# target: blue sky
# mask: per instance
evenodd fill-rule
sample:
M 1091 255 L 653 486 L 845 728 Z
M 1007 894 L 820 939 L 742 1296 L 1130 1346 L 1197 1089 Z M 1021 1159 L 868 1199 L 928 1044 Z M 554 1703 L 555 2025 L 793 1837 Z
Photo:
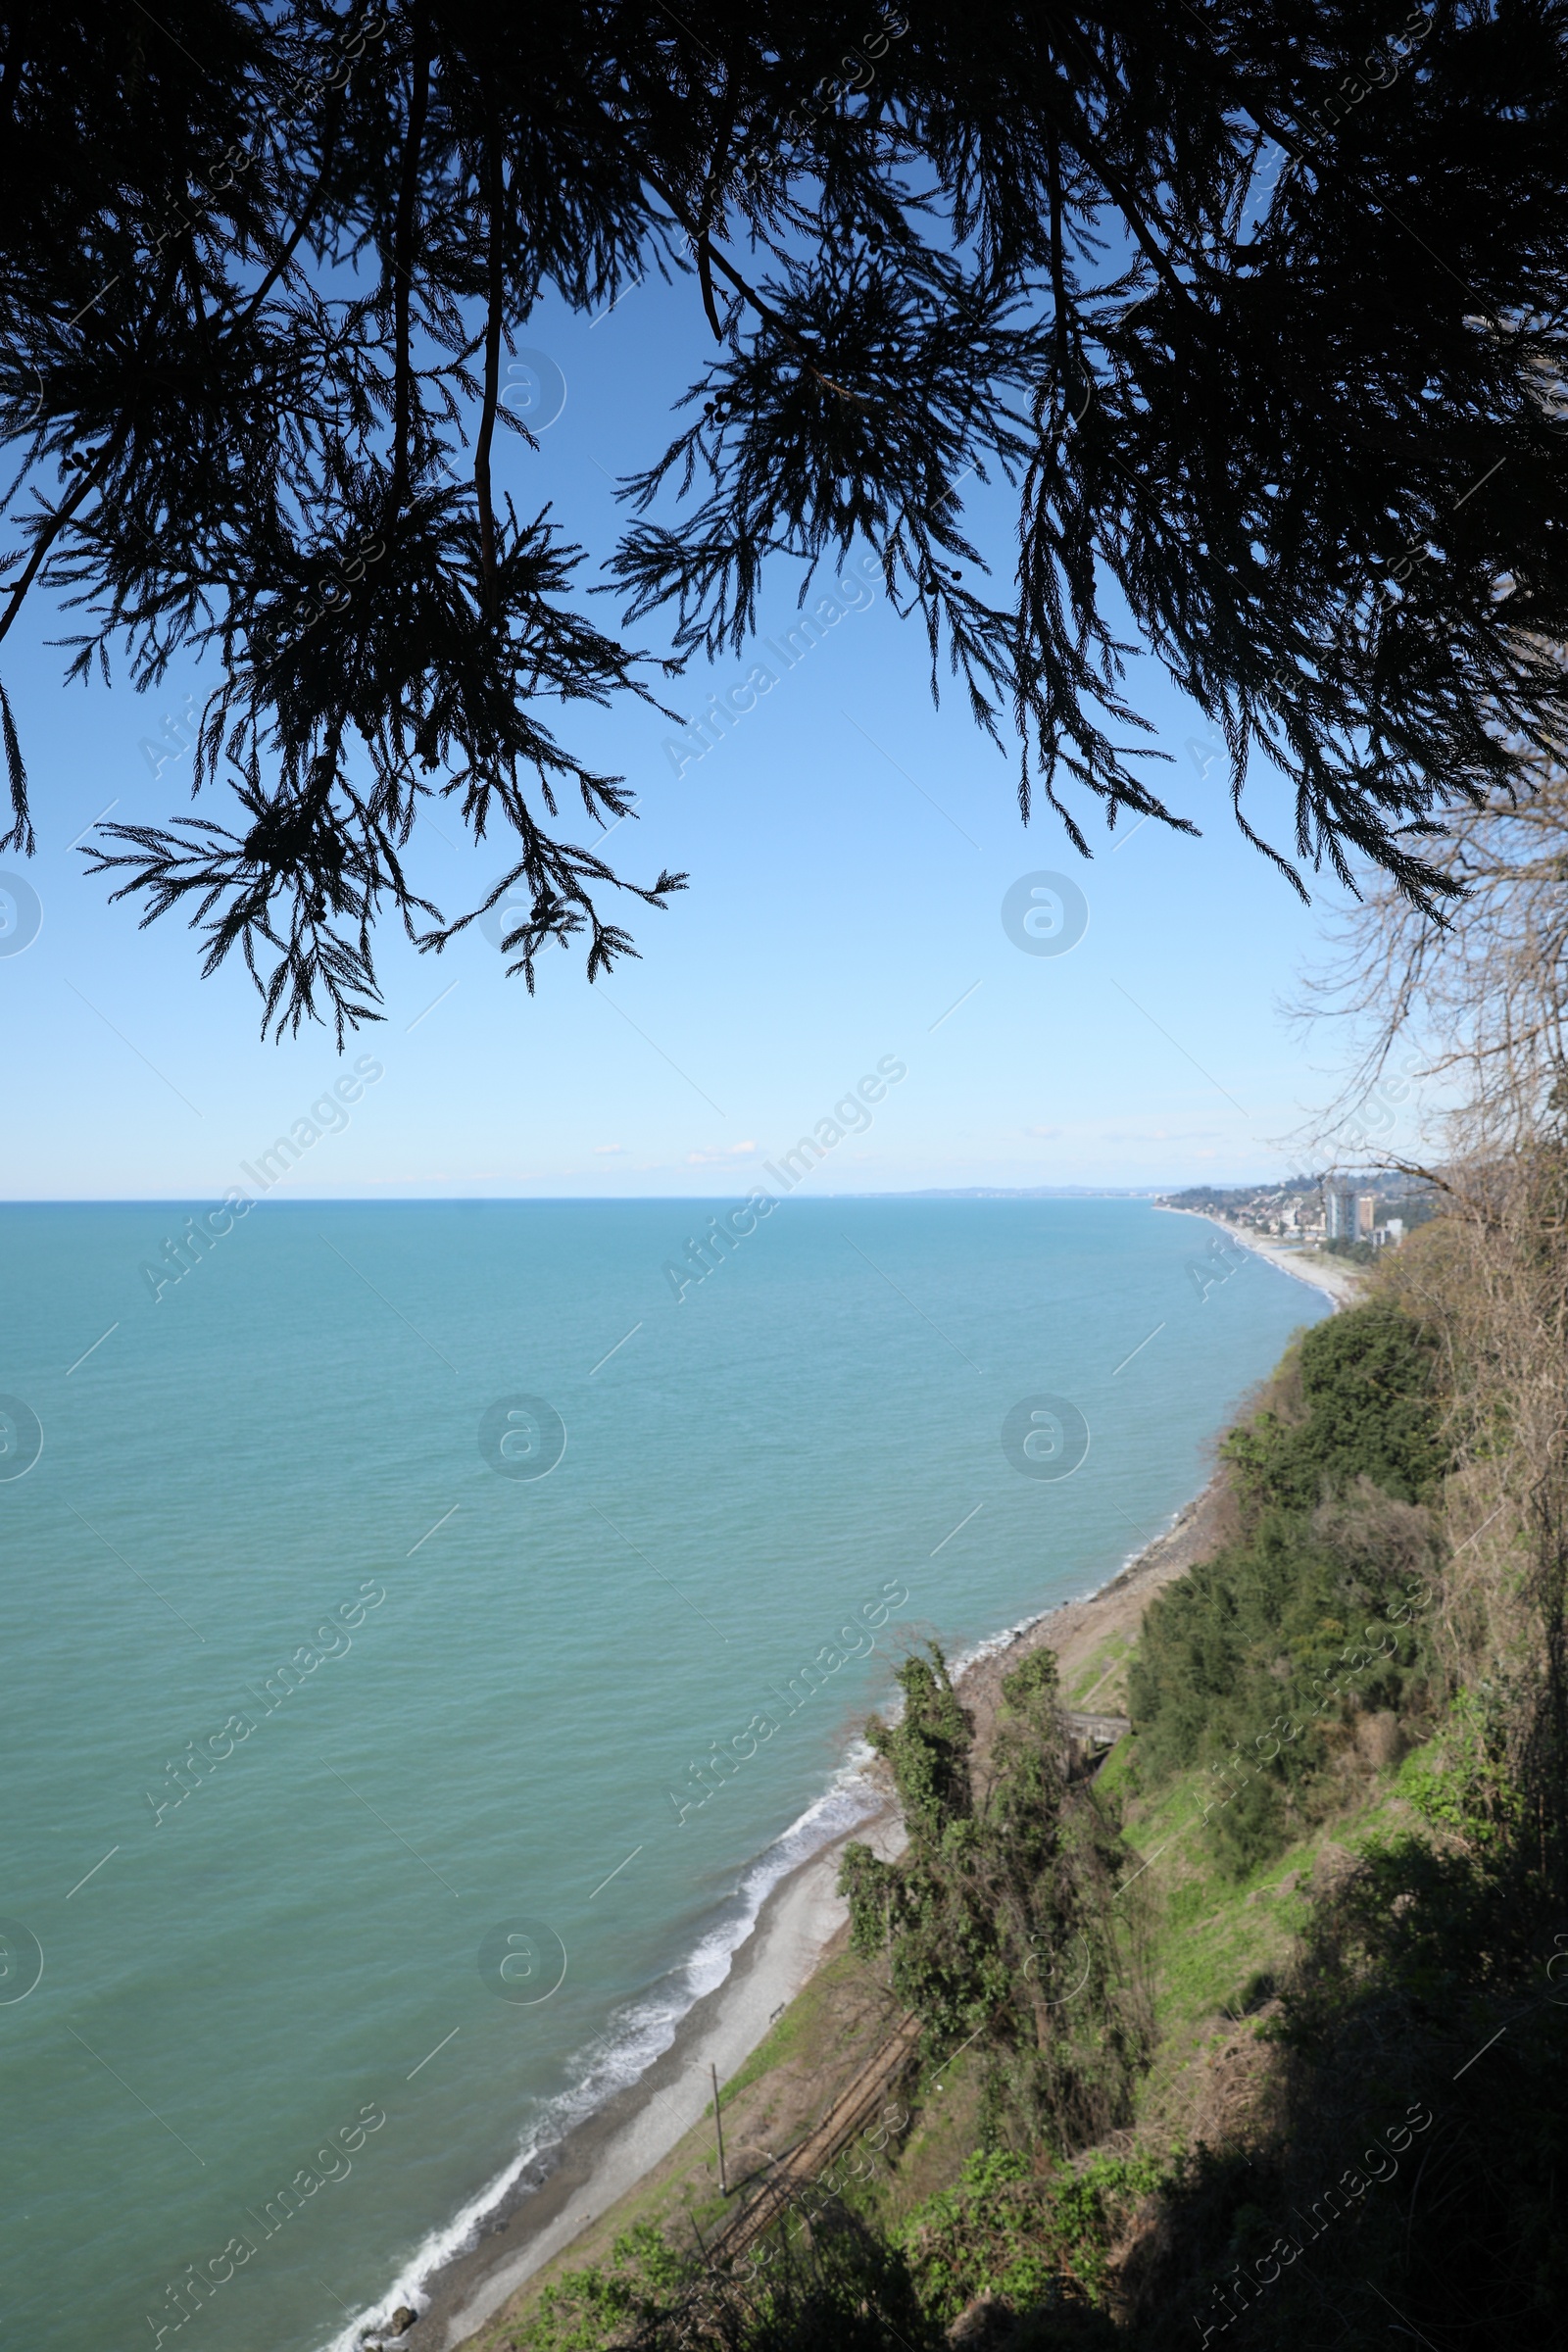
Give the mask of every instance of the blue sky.
M 475 928 L 439 957 L 417 955 L 387 925 L 379 946 L 386 1022 L 347 1051 L 375 1055 L 385 1073 L 286 1181 L 297 1196 L 354 1197 L 736 1194 L 887 1055 L 909 1072 L 812 1180 L 817 1190 L 871 1191 L 972 1185 L 1160 1185 L 1286 1174 L 1297 1158 L 1286 1139 L 1325 1087 L 1276 1009 L 1315 953 L 1330 893 L 1309 911 L 1233 829 L 1223 768 L 1189 747 L 1204 731 L 1151 662 L 1134 668 L 1131 693 L 1175 762 L 1155 780 L 1204 833 L 1194 841 L 1150 823 L 1107 840 L 1092 807 L 1078 809 L 1097 855 L 1082 861 L 1048 808 L 1024 829 L 1014 800 L 1015 766 L 975 732 L 958 692 L 932 710 L 922 637 L 876 594 L 848 611 L 707 756 L 676 774 L 668 722 L 639 707 L 569 722 L 572 740 L 637 789 L 640 812 L 612 845 L 638 879 L 670 865 L 693 878 L 666 912 L 629 911 L 643 958 L 589 989 L 578 953 L 549 952 L 534 1000 Z M 65 621 L 41 608 L 5 662 L 33 780 L 40 854 L 24 871 L 43 904 L 43 927 L 24 954 L 0 956 L 9 1114 L 4 1198 L 196 1198 L 219 1194 L 340 1074 L 330 1032 L 263 1044 L 258 1001 L 239 962 L 204 982 L 192 934 L 169 918 L 144 932 L 68 845 L 112 804 L 114 821 L 160 818 L 188 808 L 189 756 L 154 772 L 142 750 L 208 681 L 187 660 L 155 695 L 63 684 Z M 596 323 L 542 307 L 528 331 L 564 375 L 566 403 L 534 451 L 507 436 L 500 479 L 526 512 L 547 501 L 596 560 L 612 542 L 612 476 L 651 462 L 670 435 L 670 405 L 710 349 L 694 283 L 639 286 Z M 1019 878 L 1043 870 L 1071 875 L 1088 900 L 1088 929 L 1068 954 L 1024 954 L 1003 928 L 1003 900 Z M 439 807 L 413 849 L 416 879 L 450 913 L 474 903 L 509 862 L 499 847 L 475 852 Z M 683 710 L 746 676 L 751 653 L 668 689 Z M 793 625 L 798 578 L 780 566 L 761 593 L 763 636 Z M 1291 838 L 1285 795 L 1257 777 L 1249 812 L 1278 842 Z M 1005 495 L 980 521 L 1006 565 Z M 592 599 L 608 626 L 619 605 Z

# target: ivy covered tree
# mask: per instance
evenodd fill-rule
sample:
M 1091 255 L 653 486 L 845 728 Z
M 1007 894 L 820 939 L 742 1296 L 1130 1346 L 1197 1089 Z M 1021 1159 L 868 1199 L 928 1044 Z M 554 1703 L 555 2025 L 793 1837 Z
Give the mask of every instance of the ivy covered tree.
M 439 910 L 416 885 L 417 820 L 439 798 L 477 839 L 505 841 L 512 966 L 529 980 L 543 945 L 582 934 L 590 978 L 632 948 L 608 894 L 663 906 L 683 876 L 617 877 L 602 847 L 630 799 L 570 741 L 572 707 L 653 698 L 693 659 L 745 643 L 769 559 L 802 582 L 859 547 L 1014 768 L 1023 813 L 1041 793 L 1084 851 L 1088 809 L 1195 827 L 1164 796 L 1126 661 L 1148 652 L 1203 717 L 1245 829 L 1290 871 L 1369 859 L 1426 908 L 1457 887 L 1421 842 L 1446 809 L 1521 787 L 1563 738 L 1568 453 L 1561 416 L 1568 236 L 1568 24 L 1559 1 L 1205 0 L 1051 9 L 770 5 L 544 0 L 525 17 L 462 0 L 162 0 L 158 10 L 13 8 L 0 26 L 0 407 L 13 542 L 0 564 L 0 642 L 38 594 L 76 607 L 75 675 L 122 652 L 144 688 L 183 655 L 215 662 L 195 760 L 208 813 L 106 831 L 100 865 L 152 915 L 184 910 L 215 964 L 242 953 L 272 1026 L 375 1018 L 374 925 L 387 912 L 435 952 L 485 908 Z M 543 500 L 497 495 L 496 434 L 533 438 L 503 398 L 503 368 L 544 294 L 594 313 L 650 273 L 673 280 L 695 342 L 676 433 L 623 482 L 627 527 L 598 553 L 633 625 L 667 617 L 664 646 L 649 661 L 582 608 L 581 563 Z M 992 584 L 973 503 L 989 484 L 1016 496 L 1017 564 Z M 1242 798 L 1259 757 L 1293 791 L 1294 843 L 1264 842 Z M 13 851 L 32 848 L 24 748 L 0 685 Z
M 865 1959 L 888 1953 L 893 1991 L 923 2023 L 928 2055 L 940 2061 L 964 2043 L 975 2042 L 984 2056 L 987 2111 L 997 2129 L 1018 2124 L 1065 2148 L 1083 2144 L 1126 2119 L 1133 2087 L 1150 2052 L 1152 2023 L 1142 1970 L 1136 1914 L 1116 1904 L 1125 1852 L 1087 1786 L 1071 1784 L 1054 1653 L 1040 1648 L 1002 1680 L 1003 1707 L 987 1766 L 976 1762 L 972 1719 L 956 1696 L 939 1646 L 898 1670 L 906 1707 L 897 1725 L 871 1718 L 866 1737 L 890 1764 L 909 1842 L 904 1856 L 887 1864 L 859 1841 L 847 1845 L 839 1884 L 850 1904 L 852 1947 Z

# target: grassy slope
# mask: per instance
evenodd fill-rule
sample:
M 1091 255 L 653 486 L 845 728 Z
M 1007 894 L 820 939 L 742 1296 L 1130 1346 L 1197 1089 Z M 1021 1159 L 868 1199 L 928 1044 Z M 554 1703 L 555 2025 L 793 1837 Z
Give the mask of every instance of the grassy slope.
M 1103 1713 L 1115 1713 L 1121 1710 L 1125 1699 L 1125 1672 L 1134 1642 L 1124 1634 L 1116 1633 L 1101 1643 L 1063 1690 L 1063 1701 L 1069 1708 Z
M 1126 1835 L 1149 1864 L 1160 2042 L 1141 2102 L 1143 2128 L 1157 2135 L 1162 2123 L 1178 2138 L 1189 2136 L 1183 2126 L 1202 2117 L 1204 2101 L 1195 2074 L 1213 2051 L 1258 2030 L 1251 2021 L 1267 2006 L 1274 1978 L 1281 1974 L 1307 1917 L 1306 1891 L 1314 1877 L 1371 1838 L 1420 1831 L 1422 1824 L 1397 1792 L 1402 1766 L 1361 1775 L 1345 1809 L 1318 1825 L 1310 1834 L 1238 1882 L 1221 1871 L 1206 1843 L 1199 1815 L 1207 1782 L 1196 1771 L 1180 1776 L 1151 1798 L 1129 1798 L 1125 1814 Z M 1111 1786 L 1135 1777 L 1136 1739 L 1114 1751 L 1105 1771 Z
M 1159 2006 L 1160 2046 L 1142 2096 L 1138 2137 L 1161 2154 L 1204 2136 L 1216 2144 L 1259 2086 L 1265 2060 L 1269 1980 L 1283 1968 L 1305 1914 L 1304 1890 L 1314 1875 L 1368 1838 L 1420 1826 L 1397 1792 L 1400 1767 L 1363 1772 L 1347 1789 L 1348 1805 L 1296 1844 L 1239 1883 L 1222 1874 L 1207 1847 L 1200 1817 L 1202 1794 L 1213 1786 L 1196 1770 L 1167 1783 L 1152 1798 L 1137 1795 L 1137 1740 L 1124 1740 L 1102 1769 L 1103 1784 L 1122 1798 L 1127 1838 L 1150 1862 L 1143 1881 Z M 874 1970 L 839 1949 L 827 1959 L 721 2095 L 732 2176 L 749 2145 L 776 2150 L 800 2138 L 882 2034 L 886 2010 Z M 639 2222 L 655 2222 L 689 2243 L 694 2227 L 707 2235 L 729 2209 L 718 2191 L 711 2105 L 658 2170 L 539 2274 L 477 2341 L 490 2352 L 528 2341 L 527 2317 L 542 2286 L 566 2271 L 605 2261 L 615 2237 Z M 894 2225 L 956 2180 L 974 2147 L 977 2095 L 974 2061 L 968 2054 L 927 2070 L 905 2089 L 911 2124 L 850 2192 L 849 2201 L 881 2223 Z M 1068 1700 L 1080 1704 L 1091 1690 L 1102 1708 L 1120 1696 L 1133 1645 L 1117 1636 L 1079 1672 Z

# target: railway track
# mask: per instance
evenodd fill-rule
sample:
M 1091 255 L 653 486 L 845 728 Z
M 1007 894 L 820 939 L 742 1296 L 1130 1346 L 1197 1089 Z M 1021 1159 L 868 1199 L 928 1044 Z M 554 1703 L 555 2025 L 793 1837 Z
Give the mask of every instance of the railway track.
M 902 2076 L 920 2038 L 919 2019 L 906 2016 L 839 2095 L 805 2139 L 767 2171 L 748 2204 L 706 2245 L 710 2265 L 732 2264 L 749 2251 L 806 2186 L 825 2170 L 848 2141 L 864 2129 L 892 2084 Z

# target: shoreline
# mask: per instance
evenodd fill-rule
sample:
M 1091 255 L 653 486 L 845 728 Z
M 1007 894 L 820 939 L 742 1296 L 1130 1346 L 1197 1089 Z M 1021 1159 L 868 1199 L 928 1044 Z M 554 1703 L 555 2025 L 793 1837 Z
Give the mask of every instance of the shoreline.
M 463 2247 L 435 2263 L 415 2284 L 395 2284 L 375 2310 L 417 2299 L 419 2317 L 399 2338 L 361 2317 L 335 2340 L 343 2345 L 383 2342 L 405 2352 L 458 2352 L 534 2276 L 646 2179 L 702 2118 L 711 2099 L 709 2067 L 732 2077 L 766 2036 L 780 2010 L 803 1990 L 847 1926 L 848 1910 L 835 1888 L 843 1844 L 855 1837 L 889 1857 L 904 1844 L 902 1824 L 872 1766 L 843 1784 L 847 1795 L 858 1778 L 867 1800 L 859 1818 L 839 1830 L 770 1886 L 720 1983 L 696 2000 L 677 2022 L 670 2044 L 632 2082 L 531 2157 L 474 2224 Z M 955 1670 L 955 1684 L 983 1740 L 995 1722 L 1004 1675 L 1041 1645 L 1055 1648 L 1064 1690 L 1105 1646 L 1134 1630 L 1149 1597 L 1222 1541 L 1225 1490 L 1219 1473 L 1094 1592 L 1056 1604 L 978 1643 Z
M 724 1955 L 726 1973 L 666 2025 L 670 2037 L 640 2070 L 594 2104 L 571 2111 L 571 2090 L 551 2101 L 513 2156 L 453 2214 L 400 2259 L 384 2292 L 334 2333 L 321 2352 L 358 2352 L 383 2344 L 400 2352 L 423 2352 L 466 2340 L 532 2272 L 592 2226 L 595 2217 L 626 2193 L 689 2132 L 710 2101 L 709 2065 L 733 2074 L 810 1977 L 840 1922 L 833 1890 L 836 1855 L 849 1838 L 878 1839 L 893 1821 L 885 1797 L 857 1770 L 842 1768 L 816 1800 L 736 1873 L 735 1896 L 772 1862 L 783 1861 Z M 615 2046 L 608 2029 L 577 2051 L 577 2090 L 591 2081 L 595 2060 Z M 394 2336 L 389 2318 L 400 2307 L 417 2310 L 416 2320 Z M 693 1964 L 689 1953 L 659 1984 L 674 1984 Z
M 1194 1217 L 1218 1228 L 1242 1246 L 1287 1275 L 1331 1297 L 1337 1309 L 1357 1298 L 1361 1290 L 1360 1269 L 1349 1263 L 1331 1259 L 1320 1253 L 1309 1255 L 1294 1247 L 1236 1224 L 1216 1212 L 1180 1208 L 1163 1201 L 1152 1204 L 1163 1213 Z
M 723 1982 L 694 2002 L 677 2024 L 672 2041 L 643 2074 L 564 2135 L 530 2171 L 549 2170 L 542 2183 L 519 2180 L 474 2242 L 443 2263 L 421 2289 L 427 2297 L 416 2324 L 395 2342 L 409 2352 L 449 2352 L 469 2340 L 530 2278 L 641 2182 L 698 2123 L 711 2100 L 710 2067 L 725 2079 L 735 2074 L 767 2034 L 773 2019 L 809 1981 L 847 1914 L 836 1892 L 838 1855 L 849 1837 L 860 1837 L 888 1855 L 902 1844 L 901 1827 L 885 1802 L 804 1860 L 769 1890 Z

